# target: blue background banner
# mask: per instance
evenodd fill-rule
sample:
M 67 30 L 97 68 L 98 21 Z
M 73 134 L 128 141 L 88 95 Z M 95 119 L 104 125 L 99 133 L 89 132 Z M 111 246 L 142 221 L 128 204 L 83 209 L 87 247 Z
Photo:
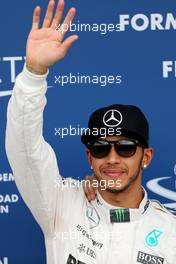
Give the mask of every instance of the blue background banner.
M 134 0 L 133 2 L 125 0 L 111 1 L 76 0 L 72 1 L 66 0 L 66 11 L 73 6 L 77 8 L 77 13 L 72 30 L 68 35 L 74 33 L 79 34 L 79 39 L 73 46 L 64 60 L 60 62 L 51 68 L 48 78 L 47 106 L 44 115 L 44 136 L 53 147 L 57 156 L 61 174 L 65 177 L 80 179 L 91 173 L 85 154 L 85 148 L 80 142 L 79 128 L 87 128 L 87 121 L 91 113 L 97 108 L 116 103 L 133 104 L 139 106 L 147 116 L 150 126 L 150 145 L 156 150 L 152 163 L 145 171 L 143 177 L 143 184 L 152 199 L 156 199 L 174 211 L 176 211 L 176 125 L 175 119 L 176 113 L 175 101 L 176 97 L 176 54 L 176 4 L 173 0 L 165 2 L 156 0 L 151 2 Z M 43 236 L 39 227 L 21 198 L 15 185 L 13 176 L 5 152 L 5 133 L 7 104 L 17 75 L 22 69 L 25 61 L 25 46 L 28 34 L 30 30 L 33 10 L 36 5 L 40 5 L 42 9 L 42 19 L 48 3 L 47 0 L 1 1 L 1 10 L 0 23 L 1 27 L 0 60 L 0 134 L 1 141 L 0 148 L 0 222 L 1 230 L 0 253 L 0 264 L 36 264 L 45 263 L 45 252 Z

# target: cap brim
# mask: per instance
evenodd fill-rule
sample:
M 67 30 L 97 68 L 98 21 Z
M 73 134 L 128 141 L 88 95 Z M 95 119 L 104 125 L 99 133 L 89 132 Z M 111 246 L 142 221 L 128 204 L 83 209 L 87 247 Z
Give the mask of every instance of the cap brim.
M 138 140 L 145 148 L 148 148 L 148 143 L 145 139 L 135 132 L 131 131 L 128 131 L 124 129 L 122 130 L 121 131 L 121 135 L 119 136 L 125 136 L 129 138 Z M 87 146 L 89 142 L 94 141 L 100 138 L 102 136 L 100 135 L 89 135 L 83 134 L 81 137 L 81 141 L 83 144 Z M 112 133 L 111 136 L 113 136 Z

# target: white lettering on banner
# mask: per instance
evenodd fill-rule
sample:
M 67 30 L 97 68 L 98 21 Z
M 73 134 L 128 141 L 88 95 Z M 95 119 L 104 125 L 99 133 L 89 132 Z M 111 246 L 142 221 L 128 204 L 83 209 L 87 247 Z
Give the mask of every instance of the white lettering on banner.
M 14 83 L 15 81 L 16 74 L 15 67 L 15 62 L 18 61 L 22 61 L 22 57 L 5 57 L 4 56 L 3 61 L 10 61 L 10 65 L 11 75 L 11 82 Z
M 169 75 L 171 75 L 175 77 L 176 77 L 176 61 L 163 61 L 163 66 L 162 64 L 163 68 L 163 78 L 169 78 Z
M 0 214 L 5 214 L 3 213 L 9 214 L 9 205 L 0 205 Z
M 14 181 L 14 177 L 12 173 L 0 173 L 0 182 L 7 182 Z
M 4 195 L 0 194 L 0 214 L 5 214 L 3 213 L 9 214 L 10 205 L 8 204 L 14 204 L 18 202 L 19 198 L 20 197 L 16 194 L 6 194 Z
M 137 31 L 144 31 L 148 29 L 153 30 L 169 30 L 173 29 L 176 30 L 176 16 L 171 13 L 166 13 L 168 14 L 164 15 L 157 13 L 153 13 L 148 17 L 147 15 L 140 13 L 138 14 L 133 15 L 135 16 L 131 16 L 128 14 L 119 15 L 120 32 L 121 31 L 125 31 L 127 26 L 131 26 L 132 28 L 133 29 Z
M 2 258 L 4 259 L 0 259 L 0 264 L 8 264 L 8 258 L 6 257 Z
M 18 195 L 16 194 L 7 194 L 5 195 L 0 195 L 0 203 L 16 203 L 19 199 Z
M 25 62 L 23 61 L 27 58 L 24 56 L 12 56 L 10 57 L 4 57 L 0 58 L 0 60 L 3 64 L 3 62 L 6 63 L 10 63 L 10 78 L 8 78 L 12 81 L 10 82 L 13 83 L 15 82 L 16 74 L 16 63 L 19 62 Z M 0 79 L 0 83 L 2 83 L 2 79 Z

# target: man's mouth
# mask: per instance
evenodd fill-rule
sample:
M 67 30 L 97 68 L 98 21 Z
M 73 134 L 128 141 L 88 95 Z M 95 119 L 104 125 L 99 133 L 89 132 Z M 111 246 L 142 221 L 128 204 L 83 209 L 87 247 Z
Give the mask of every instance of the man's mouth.
M 125 172 L 126 171 L 122 170 L 117 169 L 119 170 L 115 169 L 105 169 L 107 170 L 103 170 L 103 173 L 108 177 L 114 178 L 122 176 Z

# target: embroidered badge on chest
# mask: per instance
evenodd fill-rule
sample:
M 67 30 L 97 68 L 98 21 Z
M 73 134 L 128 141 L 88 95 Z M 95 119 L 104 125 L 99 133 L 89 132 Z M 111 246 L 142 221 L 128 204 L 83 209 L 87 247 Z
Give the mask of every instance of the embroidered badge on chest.
M 100 222 L 100 217 L 96 209 L 92 206 L 88 206 L 87 208 L 86 215 L 89 220 L 90 226 L 91 229 L 98 226 Z
M 130 214 L 129 209 L 123 208 L 120 208 L 116 209 L 111 209 L 110 212 L 110 221 L 111 223 L 115 223 L 130 222 Z

